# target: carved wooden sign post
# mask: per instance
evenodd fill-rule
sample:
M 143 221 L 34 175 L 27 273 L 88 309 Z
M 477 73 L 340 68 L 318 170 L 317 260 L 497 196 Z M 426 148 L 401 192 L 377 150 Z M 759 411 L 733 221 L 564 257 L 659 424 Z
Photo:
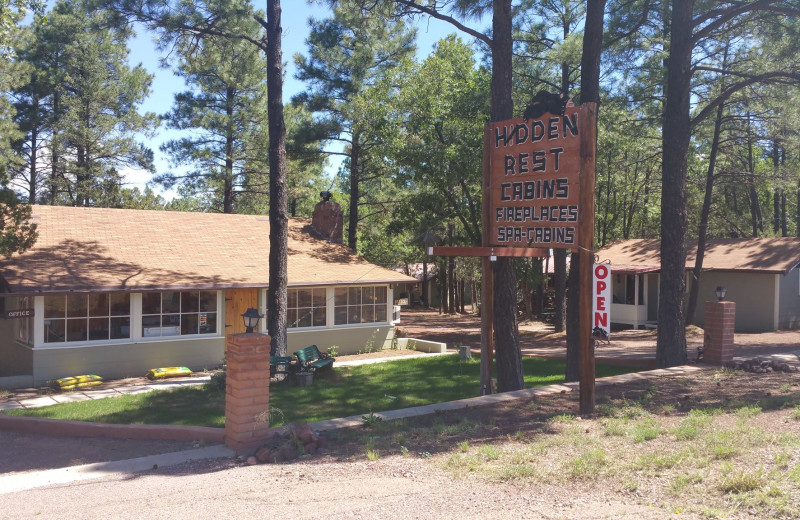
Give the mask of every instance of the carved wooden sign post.
M 480 256 L 484 258 L 482 298 L 481 392 L 491 393 L 492 360 L 494 355 L 493 334 L 493 274 L 489 259 L 497 256 L 538 257 L 547 256 L 547 248 L 567 248 L 579 252 L 580 285 L 579 320 L 579 341 L 580 405 L 581 413 L 591 413 L 594 408 L 594 354 L 591 336 L 593 240 L 596 133 L 596 103 L 587 103 L 579 107 L 567 107 L 563 114 L 546 113 L 537 118 L 519 118 L 486 124 L 484 136 L 483 214 L 483 234 L 482 247 L 432 247 L 428 254 L 447 256 Z

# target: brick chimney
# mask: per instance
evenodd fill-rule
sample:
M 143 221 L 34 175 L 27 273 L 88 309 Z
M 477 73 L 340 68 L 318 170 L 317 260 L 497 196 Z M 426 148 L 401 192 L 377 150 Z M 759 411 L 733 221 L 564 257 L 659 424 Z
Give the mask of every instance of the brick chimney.
M 325 191 L 320 193 L 323 200 L 316 204 L 312 217 L 312 226 L 317 233 L 330 242 L 343 243 L 343 213 L 340 205 L 330 200 L 331 196 L 330 192 Z

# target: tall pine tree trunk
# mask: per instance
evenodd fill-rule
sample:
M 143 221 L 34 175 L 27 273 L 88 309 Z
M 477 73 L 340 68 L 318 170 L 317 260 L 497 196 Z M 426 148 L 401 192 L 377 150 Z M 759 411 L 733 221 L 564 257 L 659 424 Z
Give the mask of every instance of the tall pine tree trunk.
M 287 351 L 286 323 L 287 319 L 287 287 L 288 231 L 286 173 L 286 132 L 283 113 L 283 86 L 281 37 L 282 33 L 280 0 L 267 0 L 267 67 L 270 195 L 269 217 L 270 221 L 270 232 L 268 310 L 267 322 L 269 333 L 272 339 L 271 350 L 273 355 L 285 356 Z
M 233 192 L 234 170 L 233 151 L 235 130 L 233 129 L 234 90 L 231 86 L 226 89 L 226 107 L 227 125 L 225 139 L 225 163 L 223 195 L 223 213 L 229 214 L 233 212 Z
M 584 34 L 583 53 L 581 67 L 581 103 L 595 103 L 599 105 L 600 99 L 599 81 L 600 73 L 600 58 L 602 47 L 605 0 L 588 0 Z M 572 251 L 568 283 L 567 314 L 567 347 L 565 376 L 567 381 L 577 381 L 579 377 L 579 355 L 580 351 L 579 332 L 579 308 L 581 287 L 579 281 L 580 266 L 579 255 L 576 249 Z
M 567 342 L 565 381 L 570 382 L 578 381 L 580 376 L 579 367 L 579 278 L 580 260 L 578 252 L 573 252 L 571 255 L 569 275 L 568 276 L 568 287 L 566 317 L 566 344 Z
M 687 311 L 687 323 L 693 323 L 699 296 L 699 290 L 705 251 L 708 223 L 711 208 L 716 159 L 718 154 L 724 108 L 725 104 L 721 103 L 718 108 L 716 117 L 707 173 L 704 199 L 701 212 L 695 263 L 692 273 L 692 280 Z M 727 58 L 727 48 L 725 55 Z
M 494 281 L 494 330 L 496 349 L 496 367 L 498 388 L 500 392 L 522 389 L 524 385 L 523 371 L 516 313 L 517 287 L 513 259 L 508 257 L 500 257 L 493 263 Z M 511 0 L 493 0 L 491 106 L 491 121 L 500 121 L 513 117 L 512 84 L 512 23 Z
M 38 131 L 39 127 L 38 120 L 38 98 L 36 98 L 33 105 L 34 119 L 31 130 L 31 147 L 29 171 L 29 189 L 28 204 L 36 204 L 37 178 L 37 159 L 38 137 Z
M 686 194 L 687 158 L 690 139 L 690 93 L 691 69 L 693 0 L 673 0 L 670 24 L 670 41 L 666 81 L 666 98 L 662 139 L 663 159 L 662 164 L 661 243 L 661 272 L 658 317 L 659 324 L 658 329 L 656 358 L 657 366 L 661 368 L 685 364 L 687 360 L 685 330 L 685 311 L 684 306 L 687 221 Z
M 348 247 L 356 252 L 357 245 L 358 207 L 360 199 L 360 156 L 361 148 L 358 133 L 354 133 L 351 145 L 350 164 L 350 184 L 349 207 L 348 234 Z

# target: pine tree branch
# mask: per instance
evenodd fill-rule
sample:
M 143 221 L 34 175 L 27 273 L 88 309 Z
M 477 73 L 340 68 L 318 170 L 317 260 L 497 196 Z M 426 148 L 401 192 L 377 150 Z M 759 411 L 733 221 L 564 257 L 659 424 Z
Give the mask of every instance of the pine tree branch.
M 714 111 L 718 105 L 725 102 L 734 94 L 751 85 L 758 83 L 773 84 L 780 83 L 785 80 L 795 82 L 800 81 L 800 73 L 796 72 L 776 71 L 771 71 L 766 73 L 755 75 L 738 82 L 730 85 L 724 90 L 712 101 L 707 104 L 690 122 L 690 128 L 693 129 Z
M 424 6 L 412 0 L 393 0 L 397 3 L 411 9 L 415 10 L 419 13 L 426 14 L 434 18 L 447 22 L 463 32 L 476 38 L 490 46 L 492 46 L 492 39 L 486 35 L 469 27 L 466 26 L 451 16 L 445 15 L 441 13 L 434 8 Z

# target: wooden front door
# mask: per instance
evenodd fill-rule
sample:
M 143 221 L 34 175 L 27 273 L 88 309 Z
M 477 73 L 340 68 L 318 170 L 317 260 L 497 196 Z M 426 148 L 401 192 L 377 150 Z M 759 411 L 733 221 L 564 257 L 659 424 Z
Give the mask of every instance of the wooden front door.
M 225 325 L 226 335 L 233 334 L 244 333 L 245 329 L 242 316 L 247 309 L 252 307 L 258 309 L 258 289 L 255 288 L 251 289 L 239 289 L 227 290 L 225 293 Z M 259 322 L 260 327 L 263 322 Z

